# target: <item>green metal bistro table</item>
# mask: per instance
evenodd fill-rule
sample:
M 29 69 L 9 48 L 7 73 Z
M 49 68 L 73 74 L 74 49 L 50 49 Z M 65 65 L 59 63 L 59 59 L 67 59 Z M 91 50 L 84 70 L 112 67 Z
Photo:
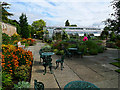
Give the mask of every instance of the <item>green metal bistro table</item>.
M 77 51 L 77 48 L 68 48 L 68 50 L 73 51 L 71 50 L 76 51 Z
M 75 55 L 75 53 L 76 53 L 78 49 L 76 48 L 68 48 L 68 49 L 71 53 Z
M 52 60 L 51 56 L 55 54 L 52 52 L 43 52 L 42 55 L 44 56 L 43 63 L 44 68 L 45 67 L 43 76 L 44 75 L 46 74 L 46 68 L 48 65 L 51 73 L 52 75 Z
M 69 83 L 65 85 L 64 90 L 100 90 L 98 87 L 93 84 L 89 82 L 83 81 L 73 81 L 69 82 Z
M 45 56 L 50 56 L 56 54 L 52 52 L 43 52 L 42 55 Z

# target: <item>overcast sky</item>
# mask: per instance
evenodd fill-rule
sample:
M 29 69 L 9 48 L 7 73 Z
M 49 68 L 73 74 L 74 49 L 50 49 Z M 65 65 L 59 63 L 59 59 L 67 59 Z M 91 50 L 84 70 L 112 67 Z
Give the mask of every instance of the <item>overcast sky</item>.
M 77 26 L 92 27 L 102 27 L 102 21 L 104 21 L 108 18 L 110 18 L 110 15 L 113 11 L 112 7 L 110 6 L 111 4 L 110 2 L 114 0 L 5 0 L 6 2 L 11 4 L 10 8 L 11 9 L 7 10 L 15 15 L 9 18 L 14 19 L 18 21 L 19 21 L 19 16 L 20 18 L 21 13 L 25 13 L 28 18 L 28 23 L 31 24 L 32 24 L 32 22 L 37 20 L 42 19 L 46 22 L 47 26 L 64 26 L 66 20 L 69 20 L 70 24 L 77 24 Z

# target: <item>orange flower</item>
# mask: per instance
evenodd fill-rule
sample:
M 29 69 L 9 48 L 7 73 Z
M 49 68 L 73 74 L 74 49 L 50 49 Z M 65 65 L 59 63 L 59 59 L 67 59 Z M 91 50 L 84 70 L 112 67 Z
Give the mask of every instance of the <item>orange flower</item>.
M 11 72 L 12 72 L 12 70 L 8 70 Z
M 5 64 L 5 63 L 1 63 L 3 67 Z

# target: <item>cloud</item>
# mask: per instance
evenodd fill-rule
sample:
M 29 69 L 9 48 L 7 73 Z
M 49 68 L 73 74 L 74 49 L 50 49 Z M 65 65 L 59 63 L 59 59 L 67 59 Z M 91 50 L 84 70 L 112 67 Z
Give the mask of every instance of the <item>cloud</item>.
M 21 13 L 26 13 L 26 16 L 27 14 L 29 24 L 31 24 L 33 21 L 41 19 L 45 20 L 47 24 L 47 26 L 64 26 L 64 24 L 67 19 L 70 21 L 70 24 L 77 24 L 79 26 L 93 26 L 97 24 L 97 25 L 101 24 L 101 22 L 105 20 L 111 16 L 108 15 L 115 11 L 113 11 L 112 7 L 110 7 L 111 3 L 110 5 L 111 0 L 58 0 L 60 1 L 56 0 L 15 0 L 17 1 L 11 0 L 6 0 L 6 2 L 11 3 L 11 9 L 8 11 L 13 12 L 14 16 L 9 18 L 19 20 L 19 15 L 20 17 Z

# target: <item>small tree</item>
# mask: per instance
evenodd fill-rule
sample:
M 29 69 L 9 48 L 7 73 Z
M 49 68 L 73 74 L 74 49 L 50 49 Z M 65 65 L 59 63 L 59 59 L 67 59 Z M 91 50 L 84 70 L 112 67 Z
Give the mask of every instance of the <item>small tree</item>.
M 69 25 L 72 27 L 77 27 L 77 25 L 75 24 L 73 25 Z
M 63 30 L 62 39 L 62 40 L 67 39 L 68 39 L 68 34 L 64 31 L 66 30 Z
M 32 24 L 32 28 L 33 26 L 35 30 L 38 31 L 43 30 L 43 27 L 46 26 L 46 22 L 44 20 L 40 19 L 41 20 L 34 21 Z
M 70 24 L 68 20 L 65 22 L 65 26 L 70 26 Z
M 21 33 L 20 33 L 22 36 L 22 38 L 28 38 L 30 34 L 30 32 L 28 28 L 28 24 L 26 15 L 22 13 L 22 14 L 19 19 L 21 19 L 19 21 L 20 25 L 19 23 L 21 29 Z

